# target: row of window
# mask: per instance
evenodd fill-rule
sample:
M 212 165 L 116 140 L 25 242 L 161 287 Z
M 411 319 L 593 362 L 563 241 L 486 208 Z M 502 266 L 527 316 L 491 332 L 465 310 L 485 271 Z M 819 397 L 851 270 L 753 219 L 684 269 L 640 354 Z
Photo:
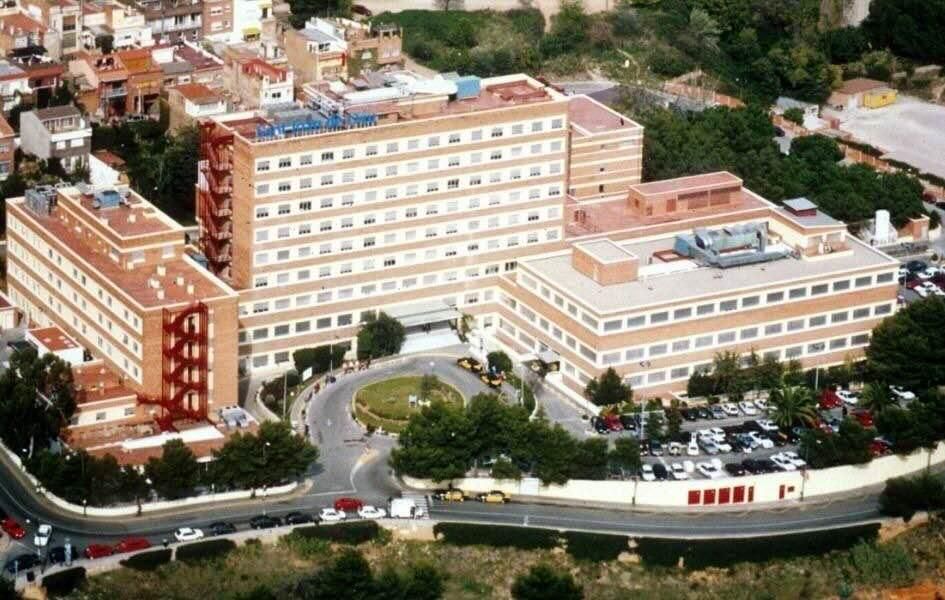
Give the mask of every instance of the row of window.
M 387 295 L 400 291 L 414 290 L 421 286 L 427 288 L 463 280 L 471 280 L 483 276 L 497 275 L 501 272 L 512 272 L 517 265 L 513 260 L 502 265 L 496 264 L 468 266 L 463 271 L 455 270 L 429 273 L 397 279 L 374 281 L 356 286 L 320 290 L 314 293 L 310 292 L 284 297 L 239 304 L 239 316 L 245 316 L 300 309 L 335 302 L 348 301 L 380 295 Z
M 726 299 L 683 306 L 624 317 L 607 319 L 602 321 L 588 311 L 580 310 L 576 304 L 567 300 L 524 272 L 518 275 L 518 284 L 535 292 L 593 332 L 607 334 L 638 330 L 650 326 L 661 326 L 670 323 L 710 317 L 715 315 L 803 300 L 809 298 L 831 294 L 846 293 L 854 289 L 860 289 L 892 283 L 895 279 L 895 274 L 891 272 L 860 276 L 819 283 L 775 289 L 764 293 L 754 293 Z
M 510 212 L 483 219 L 468 219 L 449 222 L 424 228 L 402 229 L 356 238 L 327 240 L 317 245 L 300 245 L 281 248 L 277 250 L 257 252 L 254 256 L 254 265 L 259 266 L 281 261 L 307 258 L 317 254 L 322 255 L 365 248 L 394 245 L 439 237 L 517 226 L 522 224 L 558 220 L 560 216 L 560 207 L 556 206 L 540 211 L 536 209 L 525 212 Z M 256 230 L 256 242 L 260 244 L 272 241 L 295 239 L 326 234 L 335 230 L 352 229 L 355 225 L 353 216 L 319 222 L 315 233 L 311 223 Z M 376 215 L 364 215 L 357 227 L 376 225 Z M 275 233 L 274 237 L 270 238 L 270 232 Z
M 486 198 L 477 197 L 451 200 L 441 204 L 433 204 L 420 207 L 416 206 L 393 209 L 384 212 L 385 221 L 390 217 L 396 219 L 402 209 L 405 218 L 413 218 L 421 214 L 438 214 L 443 210 L 453 212 L 463 209 L 476 210 L 484 206 L 493 207 L 541 199 L 541 188 L 520 189 L 516 188 L 488 194 Z M 273 205 L 257 206 L 255 213 L 257 220 L 273 217 L 282 217 L 294 214 L 302 214 L 310 212 L 313 208 L 328 209 L 336 207 L 349 208 L 355 205 L 357 197 L 361 197 L 366 204 L 377 201 L 377 189 L 335 197 L 331 196 L 314 199 L 306 199 L 295 202 L 286 202 Z M 546 192 L 552 197 L 560 196 L 560 186 L 550 186 Z
M 310 166 L 316 164 L 331 164 L 338 161 L 373 158 L 382 155 L 395 155 L 405 151 L 416 151 L 444 146 L 450 146 L 466 143 L 474 143 L 520 135 L 541 133 L 547 130 L 561 130 L 565 124 L 563 118 L 558 117 L 551 119 L 536 120 L 526 123 L 500 124 L 487 129 L 476 129 L 404 139 L 391 140 L 384 142 L 363 144 L 341 149 L 326 149 L 316 153 L 304 153 L 274 158 L 256 159 L 256 173 L 263 173 L 276 170 Z
M 501 161 L 505 159 L 520 159 L 527 155 L 525 145 L 492 149 L 487 152 L 475 152 L 443 158 L 437 157 L 419 161 L 400 162 L 381 165 L 373 164 L 369 166 L 342 172 L 335 171 L 314 175 L 294 176 L 278 181 L 260 181 L 256 183 L 256 197 L 274 193 L 284 193 L 297 189 L 310 189 L 314 187 L 324 187 L 340 184 L 352 184 L 360 182 L 394 178 L 407 175 L 432 174 L 442 174 L 450 169 L 474 166 Z M 564 142 L 558 141 L 531 144 L 528 148 L 528 156 L 536 156 L 548 153 L 560 153 Z M 510 179 L 521 179 L 524 175 L 535 176 L 533 164 L 514 168 Z M 553 162 L 555 172 L 560 172 L 564 161 L 557 160 Z

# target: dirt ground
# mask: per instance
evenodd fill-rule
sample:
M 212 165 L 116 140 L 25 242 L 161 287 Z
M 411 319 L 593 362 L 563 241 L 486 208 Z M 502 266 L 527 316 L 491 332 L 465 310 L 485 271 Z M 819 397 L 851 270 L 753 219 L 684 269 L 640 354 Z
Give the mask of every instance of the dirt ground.
M 842 121 L 840 128 L 851 133 L 858 139 L 887 152 L 889 157 L 909 164 L 924 171 L 945 177 L 945 106 L 929 103 L 913 97 L 900 95 L 896 103 L 888 107 L 877 109 L 861 109 L 855 112 L 838 113 Z

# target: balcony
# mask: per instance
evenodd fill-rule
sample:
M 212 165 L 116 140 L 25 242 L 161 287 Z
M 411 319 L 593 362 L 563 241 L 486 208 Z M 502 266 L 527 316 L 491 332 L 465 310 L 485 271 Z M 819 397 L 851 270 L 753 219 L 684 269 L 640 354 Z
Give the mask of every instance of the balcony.
M 124 86 L 120 86 L 116 87 L 110 87 L 104 88 L 101 94 L 102 98 L 109 99 L 120 97 L 127 96 L 127 88 Z

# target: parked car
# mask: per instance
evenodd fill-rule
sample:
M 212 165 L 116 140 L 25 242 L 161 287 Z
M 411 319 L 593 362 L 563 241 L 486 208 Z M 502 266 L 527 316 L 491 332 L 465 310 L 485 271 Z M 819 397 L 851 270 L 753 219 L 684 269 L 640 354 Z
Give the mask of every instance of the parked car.
M 688 443 L 686 452 L 688 456 L 697 456 L 699 453 L 699 448 L 695 434 L 690 439 L 689 443 Z
M 724 469 L 729 475 L 734 476 L 742 476 L 746 474 L 746 470 L 741 463 L 729 463 L 724 465 Z
M 91 544 L 85 548 L 84 554 L 87 559 L 97 559 L 113 555 L 115 552 L 113 547 L 105 544 Z
M 684 420 L 692 422 L 692 421 L 696 421 L 699 417 L 697 410 L 691 408 L 681 409 L 681 414 Z
M 765 472 L 761 460 L 751 459 L 744 459 L 741 464 L 746 473 L 751 474 L 760 474 Z
M 252 529 L 267 529 L 277 527 L 282 525 L 281 520 L 275 517 L 268 515 L 259 515 L 252 518 L 249 523 Z
M 892 453 L 892 448 L 890 444 L 884 440 L 877 438 L 870 443 L 869 449 L 873 457 L 878 457 Z
M 712 438 L 708 437 L 699 437 L 699 446 L 703 452 L 709 455 L 717 455 L 720 451 L 718 446 Z
M 39 560 L 35 554 L 30 553 L 28 554 L 21 554 L 10 560 L 4 565 L 4 570 L 11 575 L 23 572 L 32 568 L 38 564 Z
M 368 505 L 367 505 L 358 510 L 358 516 L 363 519 L 383 519 L 386 515 L 386 511 L 383 509 Z
M 656 440 L 650 441 L 649 454 L 654 457 L 663 455 L 664 451 L 662 443 Z
M 237 530 L 234 524 L 227 522 L 221 521 L 212 523 L 208 528 L 212 535 L 224 535 L 228 534 L 235 533 Z
M 697 414 L 698 418 L 704 420 L 713 418 L 712 413 L 708 407 L 699 407 L 695 409 Z
M 663 464 L 659 463 L 655 463 L 653 466 L 653 472 L 655 477 L 657 481 L 664 481 L 668 479 L 669 475 L 667 469 Z
M 727 415 L 725 411 L 721 405 L 716 404 L 710 407 L 711 417 L 714 419 L 725 419 Z
M 501 504 L 510 501 L 503 491 L 494 490 L 489 492 L 478 494 L 477 499 L 478 501 L 486 503 L 497 503 Z
M 801 469 L 807 466 L 806 461 L 801 458 L 796 452 L 792 451 L 786 451 L 781 453 L 781 455 L 789 460 L 794 464 L 796 468 Z
M 47 546 L 52 536 L 53 527 L 48 524 L 41 524 L 34 535 L 34 545 L 38 548 L 43 548 Z
M 682 453 L 685 447 L 682 443 L 674 441 L 667 444 L 667 451 L 670 456 L 680 456 Z
M 739 410 L 735 403 L 728 402 L 720 405 L 722 409 L 727 417 L 737 417 L 739 414 Z
M 121 553 L 132 552 L 146 549 L 151 547 L 151 543 L 147 539 L 140 537 L 130 537 L 121 540 L 115 545 L 114 549 L 115 553 Z
M 749 416 L 754 416 L 758 414 L 758 409 L 754 403 L 746 400 L 739 403 L 738 407 L 744 415 Z
M 866 428 L 873 427 L 874 425 L 874 421 L 872 413 L 868 410 L 863 409 L 859 409 L 851 412 L 851 416 L 861 425 Z
M 901 386 L 890 386 L 889 389 L 891 394 L 899 400 L 902 401 L 911 401 L 916 399 L 916 395 L 912 392 L 906 389 Z
M 590 420 L 590 425 L 597 433 L 602 434 L 608 434 L 610 430 L 606 423 L 602 418 L 596 416 L 592 416 Z
M 829 410 L 841 407 L 842 403 L 841 399 L 837 394 L 835 390 L 826 387 L 821 394 L 819 402 L 819 407 L 823 410 Z
M 633 417 L 633 415 L 623 414 L 619 416 L 620 422 L 624 430 L 631 431 L 635 431 L 637 428 L 636 420 Z
M 343 497 L 335 500 L 333 506 L 335 510 L 350 512 L 355 512 L 365 505 L 360 499 L 349 497 Z
M 747 434 L 736 434 L 731 437 L 730 445 L 733 447 L 733 451 L 749 454 L 758 446 Z
M 849 406 L 855 406 L 858 402 L 859 398 L 859 394 L 848 390 L 838 389 L 835 393 L 841 400 L 845 404 Z
M 328 523 L 344 521 L 347 516 L 345 511 L 333 508 L 327 507 L 320 510 L 319 517 L 320 521 Z
M 785 471 L 793 471 L 797 470 L 797 466 L 789 459 L 779 452 L 778 454 L 771 455 L 770 460 L 782 470 Z
M 749 438 L 759 447 L 763 449 L 770 449 L 774 447 L 774 441 L 770 437 L 764 436 L 755 431 L 752 431 L 744 434 Z
M 174 533 L 175 540 L 179 542 L 190 542 L 199 540 L 204 538 L 204 533 L 201 529 L 195 528 L 185 527 L 183 528 L 178 528 Z
M 689 479 L 689 475 L 686 471 L 684 466 L 680 463 L 672 463 L 670 470 L 672 475 L 673 479 L 678 480 L 685 480 Z
M 754 422 L 763 430 L 766 431 L 776 431 L 780 428 L 772 421 L 768 419 L 759 419 Z
M 465 499 L 464 493 L 460 489 L 451 488 L 449 489 L 439 490 L 434 493 L 434 497 L 442 501 L 451 502 L 463 502 Z
M 654 466 L 648 463 L 644 463 L 641 467 L 641 479 L 644 481 L 655 481 L 656 479 L 653 467 Z
M 623 427 L 621 423 L 619 415 L 613 414 L 604 415 L 603 419 L 608 429 L 613 432 L 618 432 L 623 431 Z
M 482 372 L 483 368 L 481 363 L 477 360 L 473 358 L 469 357 L 464 357 L 457 360 L 457 365 L 464 369 L 468 370 L 477 374 Z
M 700 474 L 709 479 L 718 479 L 724 476 L 720 466 L 721 462 L 716 460 L 717 461 L 711 462 L 707 461 L 698 463 L 696 468 Z
M 910 260 L 903 266 L 907 271 L 911 273 L 917 273 L 925 270 L 928 266 L 926 263 L 920 260 Z
M 315 519 L 309 514 L 297 511 L 288 513 L 284 518 L 284 523 L 287 525 L 297 525 L 311 523 L 315 522 Z
M 720 443 L 725 441 L 727 436 L 725 431 L 719 427 L 715 427 L 705 430 L 712 435 L 715 442 Z
M 12 538 L 18 540 L 24 538 L 26 534 L 25 529 L 15 520 L 8 516 L 4 518 L 0 522 L 0 529 Z

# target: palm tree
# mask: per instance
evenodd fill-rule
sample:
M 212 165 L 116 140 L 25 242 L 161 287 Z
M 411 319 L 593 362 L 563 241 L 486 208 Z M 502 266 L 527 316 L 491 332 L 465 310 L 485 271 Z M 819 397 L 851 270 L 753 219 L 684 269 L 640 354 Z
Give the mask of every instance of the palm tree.
M 862 405 L 870 410 L 875 414 L 879 414 L 891 406 L 896 405 L 896 401 L 893 398 L 887 385 L 883 383 L 870 383 L 865 386 L 861 396 L 862 401 Z
M 797 422 L 802 422 L 808 425 L 812 424 L 817 418 L 817 413 L 811 392 L 808 388 L 801 386 L 781 386 L 771 391 L 770 400 L 774 408 L 772 419 L 780 427 L 790 427 Z

